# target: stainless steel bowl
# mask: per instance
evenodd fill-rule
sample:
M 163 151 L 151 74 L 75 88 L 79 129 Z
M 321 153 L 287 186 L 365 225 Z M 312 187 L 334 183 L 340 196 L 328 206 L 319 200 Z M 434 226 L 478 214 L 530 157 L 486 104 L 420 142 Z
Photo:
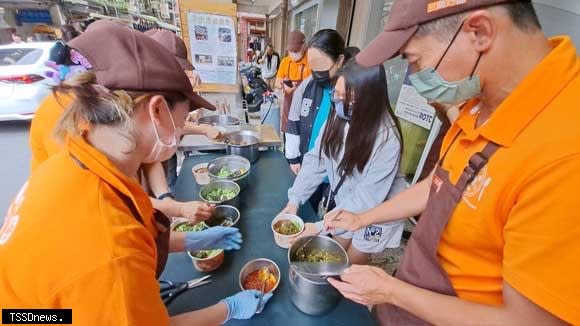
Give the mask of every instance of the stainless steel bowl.
M 255 163 L 259 158 L 259 149 L 260 135 L 254 131 L 248 130 L 238 131 L 230 132 L 226 137 L 225 141 L 226 147 L 226 151 L 228 155 L 236 155 L 244 157 L 250 161 L 248 162 Z
M 227 205 L 237 207 L 239 206 L 239 202 L 240 186 L 236 183 L 232 181 L 226 180 L 218 180 L 210 182 L 208 185 L 202 187 L 199 194 L 201 199 L 206 202 L 211 204 L 218 205 Z M 228 200 L 220 201 L 214 201 L 207 199 L 207 194 L 216 189 L 224 189 L 233 190 L 236 195 L 234 198 Z
M 288 252 L 290 290 L 290 297 L 293 304 L 301 311 L 310 315 L 321 315 L 333 309 L 341 300 L 342 296 L 323 276 L 303 275 L 294 269 L 291 264 L 295 257 L 296 251 L 307 241 L 312 237 L 303 237 L 294 242 Z M 325 236 L 317 236 L 303 249 L 306 251 L 313 248 L 324 249 L 340 255 L 346 265 L 349 263 L 348 256 L 343 247 L 337 241 Z
M 241 121 L 237 118 L 233 116 L 220 114 L 221 115 L 210 115 L 202 117 L 196 121 L 200 124 L 206 124 L 216 126 L 232 126 L 239 125 Z
M 225 218 L 232 218 L 233 224 L 230 226 L 235 226 L 240 218 L 240 213 L 238 209 L 232 206 L 226 205 L 216 206 L 213 216 L 209 219 L 205 221 L 205 224 L 210 227 L 219 226 Z
M 240 156 L 232 155 L 228 155 L 216 159 L 210 162 L 208 166 L 208 172 L 211 180 L 227 180 L 236 182 L 240 186 L 241 190 L 245 189 L 248 184 L 248 178 L 250 174 L 251 165 L 249 161 L 245 158 Z M 220 177 L 217 175 L 222 168 L 224 167 L 230 170 L 240 169 L 245 171 L 242 175 L 235 177 Z
M 239 274 L 239 285 L 242 290 L 246 290 L 243 285 L 244 281 L 249 274 L 255 271 L 259 270 L 264 267 L 267 267 L 274 276 L 276 277 L 277 281 L 274 287 L 270 292 L 274 292 L 277 288 L 279 286 L 281 273 L 279 268 L 277 264 L 273 261 L 269 259 L 263 258 L 257 258 L 259 259 L 254 259 L 250 261 L 245 265 L 242 268 Z

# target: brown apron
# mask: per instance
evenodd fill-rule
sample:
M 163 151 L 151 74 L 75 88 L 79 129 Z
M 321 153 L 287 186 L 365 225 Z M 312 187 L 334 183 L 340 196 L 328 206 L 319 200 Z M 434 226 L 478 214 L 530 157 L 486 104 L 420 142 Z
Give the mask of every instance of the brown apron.
M 283 110 L 281 117 L 281 131 L 285 133 L 287 132 L 288 116 L 289 116 L 290 108 L 292 103 L 293 93 L 291 94 L 284 94 Z M 303 74 L 305 65 L 300 64 L 301 68 L 300 79 L 298 80 L 291 80 L 296 88 L 303 80 Z M 290 76 L 290 65 L 294 62 L 291 62 L 288 66 L 287 75 L 289 79 Z
M 169 252 L 170 226 L 170 219 L 159 210 L 155 209 L 154 212 L 155 224 L 159 235 L 155 238 L 155 242 L 157 250 L 156 277 L 160 277 L 165 268 Z M 125 195 L 117 191 L 118 194 L 123 201 L 129 208 L 133 216 L 142 224 L 144 224 L 143 220 L 131 199 Z
M 452 184 L 449 178 L 449 172 L 440 167 L 451 146 L 450 145 L 437 166 L 431 187 L 430 193 L 426 208 L 419 222 L 414 230 L 403 257 L 395 275 L 396 278 L 424 289 L 451 296 L 457 296 L 447 274 L 439 264 L 437 252 L 441 236 L 447 225 L 449 220 L 460 201 L 465 190 L 499 148 L 498 144 L 488 143 L 482 151 L 475 154 L 471 157 L 456 185 Z M 389 304 L 384 304 L 375 307 L 373 314 L 380 325 L 428 325 L 427 322 L 400 308 Z

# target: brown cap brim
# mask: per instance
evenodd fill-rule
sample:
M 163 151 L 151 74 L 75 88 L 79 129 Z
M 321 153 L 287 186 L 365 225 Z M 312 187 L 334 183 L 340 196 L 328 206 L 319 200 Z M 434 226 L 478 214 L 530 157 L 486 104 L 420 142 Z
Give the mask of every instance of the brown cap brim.
M 215 111 L 216 109 L 215 105 L 214 105 L 202 97 L 198 95 L 192 91 L 192 92 L 185 94 L 189 99 L 190 101 L 191 106 L 190 110 L 192 111 L 196 109 L 203 108 L 207 109 L 208 110 Z
M 192 71 L 194 68 L 190 61 L 186 59 L 179 57 L 175 56 L 177 57 L 175 57 L 177 61 L 182 68 L 184 70 L 188 71 Z
M 356 61 L 360 64 L 368 67 L 381 64 L 397 55 L 403 46 L 408 42 L 418 29 L 418 24 L 405 29 L 392 31 L 383 31 L 366 47 L 356 56 Z

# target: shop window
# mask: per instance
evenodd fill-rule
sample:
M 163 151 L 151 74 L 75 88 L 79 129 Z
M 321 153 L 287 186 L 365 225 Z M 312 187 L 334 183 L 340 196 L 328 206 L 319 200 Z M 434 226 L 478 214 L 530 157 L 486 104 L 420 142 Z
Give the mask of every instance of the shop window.
M 309 41 L 316 31 L 317 29 L 318 3 L 315 5 L 310 7 L 294 15 L 294 30 L 299 31 L 305 34 L 306 42 L 310 42 Z

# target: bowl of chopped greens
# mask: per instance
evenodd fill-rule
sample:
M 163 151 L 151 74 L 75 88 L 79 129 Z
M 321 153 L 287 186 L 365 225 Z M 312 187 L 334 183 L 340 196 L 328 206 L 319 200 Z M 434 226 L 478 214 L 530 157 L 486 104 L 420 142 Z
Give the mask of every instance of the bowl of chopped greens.
M 223 249 L 211 249 L 209 250 L 201 250 L 193 252 L 187 252 L 188 255 L 192 260 L 195 269 L 201 272 L 210 272 L 219 268 L 224 263 L 225 254 Z M 209 227 L 203 222 L 196 224 L 190 224 L 188 220 L 184 219 L 177 219 L 172 225 L 172 230 L 175 232 L 201 232 Z
M 236 225 L 240 218 L 240 213 L 238 209 L 232 206 L 226 205 L 219 205 L 221 206 L 216 206 L 213 214 L 211 218 L 210 218 L 204 222 L 207 226 L 212 227 L 219 226 L 232 227 Z
M 231 206 L 238 207 L 239 203 L 239 198 L 240 188 L 238 184 L 232 181 L 226 180 L 216 180 L 211 182 L 207 185 L 202 187 L 200 191 L 200 198 L 204 201 L 210 204 L 219 205 L 227 205 Z
M 289 214 L 281 214 L 276 217 L 272 220 L 271 227 L 274 235 L 274 239 L 277 245 L 283 248 L 289 248 L 291 239 L 295 238 L 303 232 L 304 228 L 304 224 L 303 220 L 299 217 L 295 215 Z
M 210 162 L 208 166 L 208 172 L 211 180 L 227 180 L 235 182 L 239 185 L 242 190 L 246 188 L 248 184 L 248 178 L 250 174 L 251 163 L 246 158 L 234 155 L 228 155 L 216 159 Z

